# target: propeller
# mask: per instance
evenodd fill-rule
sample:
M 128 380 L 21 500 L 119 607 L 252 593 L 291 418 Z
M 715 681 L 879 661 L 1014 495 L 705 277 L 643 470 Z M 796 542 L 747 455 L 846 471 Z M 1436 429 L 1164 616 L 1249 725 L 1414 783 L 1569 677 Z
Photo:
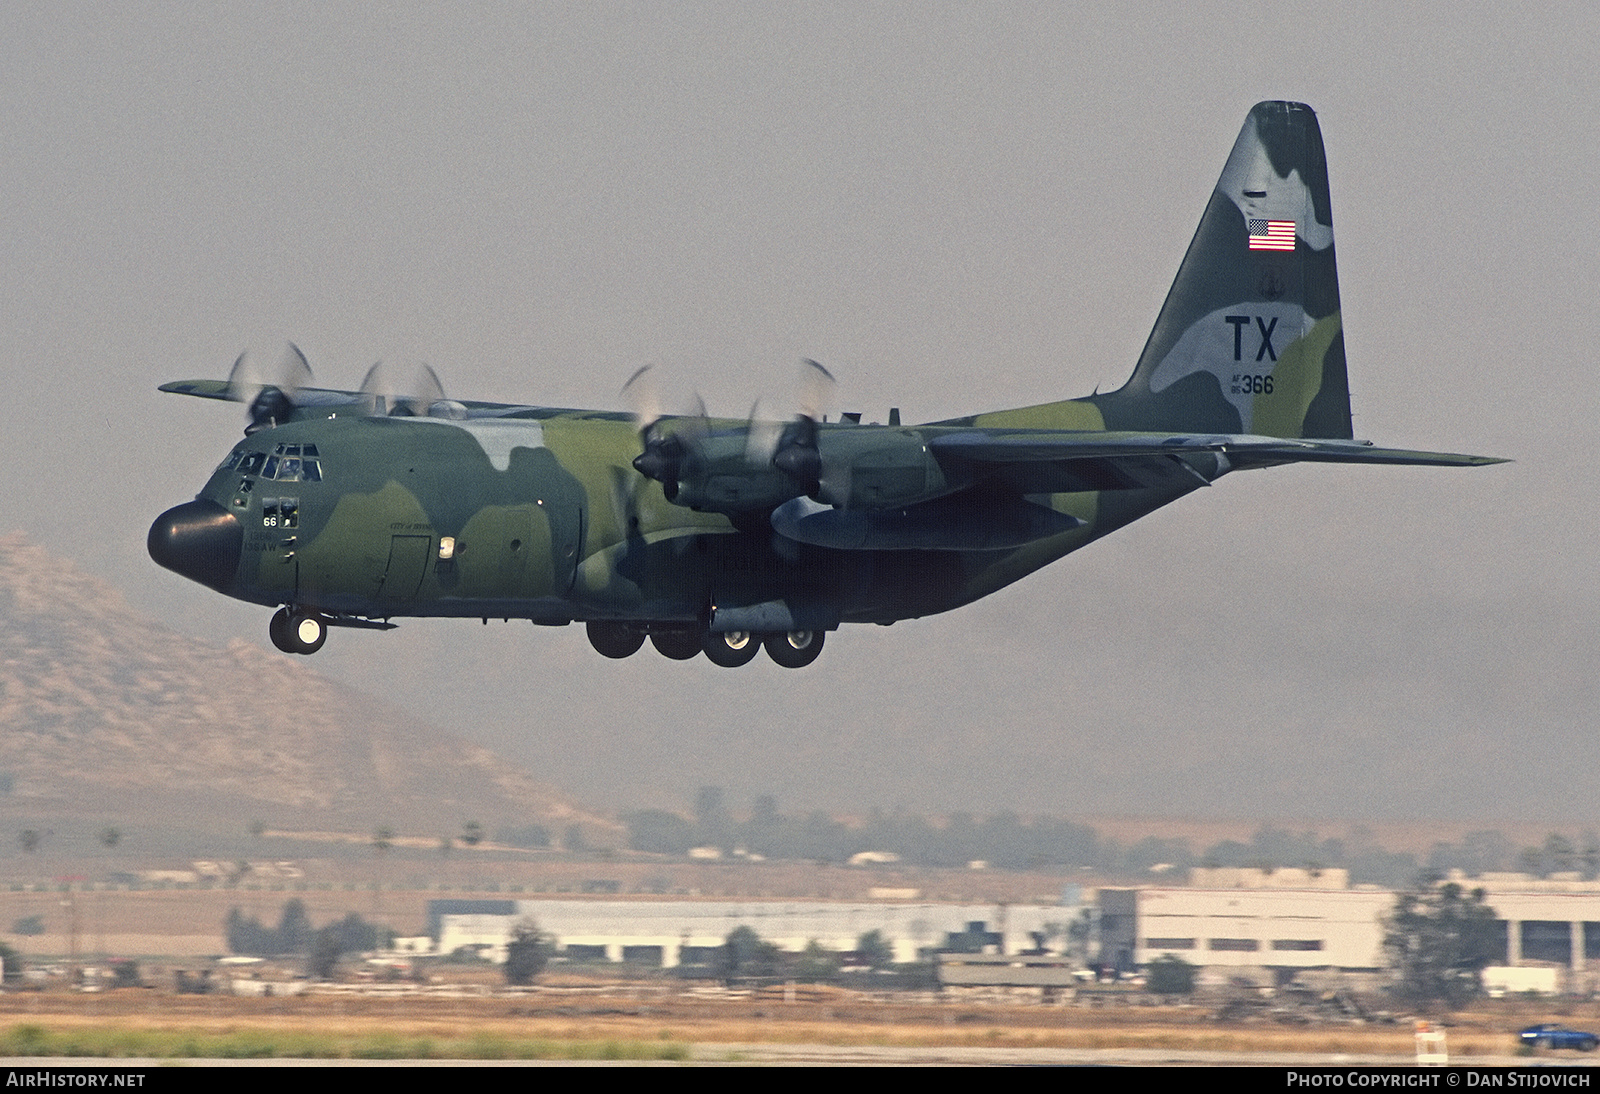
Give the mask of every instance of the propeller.
M 621 390 L 632 406 L 635 425 L 640 435 L 642 451 L 632 462 L 632 466 L 645 477 L 660 483 L 669 502 L 677 497 L 684 464 L 699 440 L 705 436 L 708 426 L 704 401 L 696 394 L 694 412 L 671 433 L 664 433 L 659 427 L 662 418 L 659 393 L 649 364 L 635 371 Z
M 304 354 L 294 343 L 290 342 L 279 370 L 280 378 L 276 384 L 262 382 L 258 369 L 248 352 L 241 353 L 230 372 L 228 382 L 230 399 L 248 404 L 246 435 L 286 420 L 293 414 L 298 393 L 314 379 Z
M 745 432 L 745 459 L 750 468 L 759 469 L 769 467 L 781 441 L 785 426 L 784 422 L 771 419 L 762 419 L 759 415 L 760 404 L 758 399 L 752 406 L 746 421 Z
M 682 443 L 675 435 L 663 436 L 657 427 L 661 417 L 659 392 L 652 371 L 652 365 L 647 364 L 636 370 L 622 387 L 621 393 L 631 406 L 635 426 L 640 436 L 642 452 L 632 462 L 633 467 L 647 478 L 661 483 L 669 500 L 676 496 L 679 470 L 684 453 Z
M 818 424 L 836 381 L 832 374 L 816 360 L 806 359 L 802 361 L 800 408 L 795 420 L 783 428 L 771 459 L 771 465 L 788 476 L 813 496 L 819 489 L 822 472 L 822 461 L 818 445 Z
M 659 392 L 652 371 L 653 365 L 645 364 L 635 371 L 621 389 L 621 393 L 628 401 L 632 410 L 636 427 L 642 435 L 656 424 L 661 416 Z
M 810 418 L 814 421 L 825 418 L 837 381 L 830 371 L 817 361 L 808 358 L 801 361 L 800 382 L 802 394 L 799 412 L 801 416 Z
M 411 396 L 404 403 L 413 416 L 459 417 L 465 418 L 465 408 L 462 404 L 448 399 L 441 381 L 433 368 L 423 363 L 419 368 Z
M 366 373 L 358 389 L 362 404 L 369 416 L 387 416 L 389 399 L 393 394 L 393 389 L 388 379 L 387 369 L 381 360 L 372 365 Z
M 368 415 L 421 417 L 427 416 L 459 420 L 467 418 L 467 409 L 463 404 L 448 399 L 437 373 L 427 364 L 420 365 L 410 394 L 403 394 L 389 381 L 387 367 L 380 360 L 368 370 L 359 390 Z

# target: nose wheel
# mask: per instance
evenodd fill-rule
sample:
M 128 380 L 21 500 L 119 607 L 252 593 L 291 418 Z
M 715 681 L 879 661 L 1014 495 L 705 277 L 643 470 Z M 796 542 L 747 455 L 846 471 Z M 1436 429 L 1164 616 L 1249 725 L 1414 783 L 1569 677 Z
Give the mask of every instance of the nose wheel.
M 275 647 L 286 653 L 306 655 L 314 654 L 321 649 L 327 638 L 327 625 L 325 620 L 315 612 L 291 609 L 286 606 L 274 614 L 269 624 L 269 636 Z

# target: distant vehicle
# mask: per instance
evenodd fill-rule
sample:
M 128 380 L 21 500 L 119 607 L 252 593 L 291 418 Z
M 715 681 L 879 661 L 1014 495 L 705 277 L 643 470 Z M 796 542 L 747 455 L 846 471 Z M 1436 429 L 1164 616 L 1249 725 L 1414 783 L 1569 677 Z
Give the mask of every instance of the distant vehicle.
M 1519 1039 L 1522 1044 L 1531 1048 L 1545 1047 L 1554 1049 L 1561 1048 L 1575 1049 L 1587 1052 L 1595 1050 L 1600 1044 L 1600 1038 L 1595 1033 L 1570 1029 L 1556 1024 L 1540 1024 L 1523 1029 L 1519 1034 Z

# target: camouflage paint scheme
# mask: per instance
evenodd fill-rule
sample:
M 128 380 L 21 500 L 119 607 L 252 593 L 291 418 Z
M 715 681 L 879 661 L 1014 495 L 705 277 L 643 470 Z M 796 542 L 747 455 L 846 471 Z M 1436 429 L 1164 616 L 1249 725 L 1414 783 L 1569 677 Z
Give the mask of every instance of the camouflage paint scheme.
M 219 468 L 194 502 L 165 514 L 151 529 L 151 553 L 160 563 L 239 599 L 289 609 L 290 618 L 361 627 L 407 615 L 524 618 L 549 625 L 591 620 L 701 643 L 726 635 L 826 632 L 846 622 L 883 624 L 954 609 L 988 594 L 1232 471 L 1302 461 L 1470 466 L 1499 460 L 1376 448 L 1352 436 L 1326 165 L 1316 115 L 1302 103 L 1266 102 L 1250 111 L 1133 375 L 1117 392 L 911 427 L 814 423 L 815 478 L 784 472 L 780 460 L 750 460 L 746 422 L 664 419 L 642 436 L 629 414 L 482 403 L 436 403 L 416 415 L 390 415 L 370 394 L 313 389 L 295 391 L 292 411 L 245 436 L 234 454 L 316 451 L 320 481 L 279 482 Z M 687 454 L 656 479 L 635 468 L 642 446 L 677 435 Z M 226 382 L 188 380 L 161 389 L 212 398 L 238 397 Z M 778 449 L 805 443 L 791 428 Z

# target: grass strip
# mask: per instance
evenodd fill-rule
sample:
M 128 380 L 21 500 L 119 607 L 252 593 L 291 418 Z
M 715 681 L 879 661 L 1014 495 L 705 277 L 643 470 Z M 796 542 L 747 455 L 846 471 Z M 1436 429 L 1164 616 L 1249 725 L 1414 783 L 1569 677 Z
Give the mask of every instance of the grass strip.
M 222 1033 L 108 1028 L 63 1030 L 26 1022 L 0 1032 L 0 1055 L 19 1057 L 78 1057 L 375 1059 L 584 1060 L 686 1060 L 690 1052 L 682 1043 L 621 1040 L 568 1040 L 481 1033 L 468 1038 L 406 1037 L 383 1033 L 328 1034 L 309 1031 L 276 1032 L 249 1030 Z

